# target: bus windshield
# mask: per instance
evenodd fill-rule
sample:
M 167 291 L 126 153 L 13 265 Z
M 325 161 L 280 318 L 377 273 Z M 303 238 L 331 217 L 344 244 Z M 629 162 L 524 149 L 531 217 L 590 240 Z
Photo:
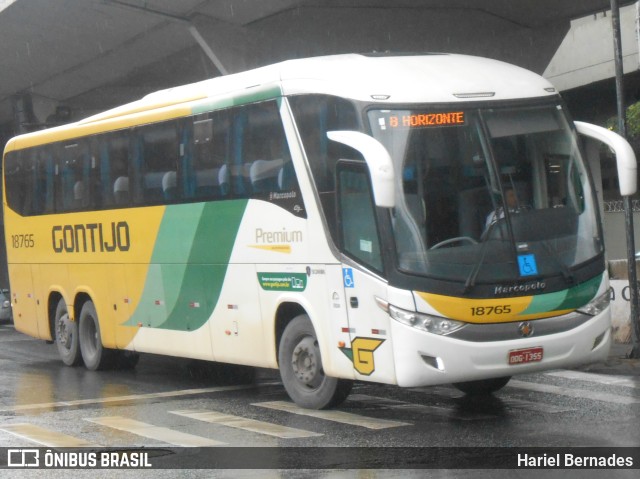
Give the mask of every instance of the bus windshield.
M 408 109 L 369 109 L 368 116 L 373 134 L 390 152 L 396 171 L 396 205 L 391 214 L 399 270 L 449 281 L 462 282 L 469 288 L 476 284 L 523 280 L 560 275 L 570 280 L 573 268 L 599 255 L 603 251 L 594 196 L 586 169 L 574 135 L 560 105 L 548 105 L 536 107 L 446 110 Z

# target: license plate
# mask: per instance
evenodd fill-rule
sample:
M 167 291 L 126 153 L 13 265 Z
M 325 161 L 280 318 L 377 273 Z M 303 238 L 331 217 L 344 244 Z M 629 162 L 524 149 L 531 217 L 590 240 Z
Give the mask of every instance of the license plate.
M 508 356 L 508 364 L 513 365 L 522 364 L 541 361 L 543 358 L 543 347 L 534 347 L 525 349 L 513 350 L 509 351 Z

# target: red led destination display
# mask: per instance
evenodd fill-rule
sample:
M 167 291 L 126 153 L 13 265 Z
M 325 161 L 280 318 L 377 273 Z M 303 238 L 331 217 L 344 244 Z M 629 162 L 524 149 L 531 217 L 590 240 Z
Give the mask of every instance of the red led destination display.
M 453 112 L 427 113 L 407 113 L 390 114 L 385 118 L 379 118 L 379 124 L 382 129 L 401 129 L 422 128 L 452 126 L 460 126 L 466 123 L 465 112 L 461 111 Z

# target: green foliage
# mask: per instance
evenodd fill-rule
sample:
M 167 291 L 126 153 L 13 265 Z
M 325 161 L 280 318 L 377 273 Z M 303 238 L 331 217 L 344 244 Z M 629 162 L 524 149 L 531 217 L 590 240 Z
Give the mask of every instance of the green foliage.
M 640 135 L 640 102 L 636 102 L 628 107 L 626 111 L 627 131 L 629 138 L 637 139 Z
M 629 140 L 640 140 L 640 102 L 637 102 L 627 107 L 626 112 L 627 136 Z M 609 129 L 617 132 L 618 128 L 617 117 L 611 117 L 606 122 L 605 127 Z

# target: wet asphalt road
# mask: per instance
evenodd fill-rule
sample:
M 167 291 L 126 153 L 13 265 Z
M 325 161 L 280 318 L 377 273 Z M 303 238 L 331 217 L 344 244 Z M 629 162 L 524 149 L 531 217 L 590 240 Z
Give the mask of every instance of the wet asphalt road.
M 187 360 L 144 355 L 135 370 L 91 372 L 81 367 L 67 368 L 58 360 L 55 346 L 26 337 L 6 324 L 0 325 L 0 447 L 81 447 L 83 451 L 101 451 L 100 447 L 123 449 L 144 447 L 155 467 L 193 467 L 180 472 L 181 477 L 401 477 L 492 477 L 507 473 L 509 477 L 597 477 L 637 477 L 637 470 L 561 470 L 557 469 L 504 471 L 451 469 L 459 461 L 463 468 L 463 451 L 473 456 L 486 467 L 500 467 L 503 459 L 510 461 L 510 451 L 526 452 L 535 447 L 633 447 L 640 452 L 640 362 L 622 359 L 625 351 L 617 346 L 607 364 L 516 377 L 492 398 L 470 399 L 449 386 L 408 389 L 357 382 L 349 399 L 336 410 L 310 414 L 292 407 L 275 371 L 261 370 L 253 386 L 215 385 L 210 375 Z M 175 469 L 147 471 L 99 470 L 100 477 L 175 477 Z M 212 456 L 240 469 L 206 470 L 198 467 L 213 467 Z M 447 469 L 400 469 L 431 461 L 446 465 Z M 501 450 L 419 449 L 435 448 L 483 447 L 522 448 Z M 11 471 L 11 477 L 31 477 L 32 471 L 0 470 L 0 477 Z M 63 477 L 65 470 L 48 470 L 45 477 Z M 277 468 L 259 472 L 248 467 L 267 467 L 271 459 Z M 97 471 L 74 471 L 74 475 L 94 477 Z M 440 456 L 424 459 L 435 451 Z

